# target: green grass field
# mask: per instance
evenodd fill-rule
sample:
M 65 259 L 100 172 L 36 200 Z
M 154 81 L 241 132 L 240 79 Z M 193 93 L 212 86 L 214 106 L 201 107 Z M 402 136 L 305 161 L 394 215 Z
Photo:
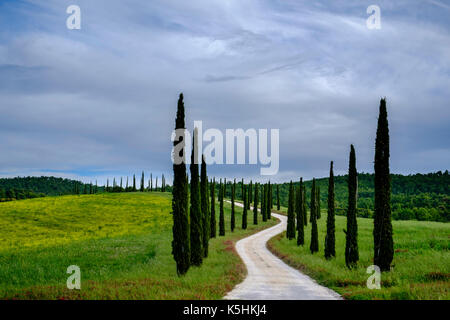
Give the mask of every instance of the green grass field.
M 167 193 L 120 193 L 114 194 L 52 197 L 4 203 L 0 203 L 0 298 L 5 299 L 220 299 L 236 284 L 244 278 L 246 269 L 234 250 L 234 241 L 263 228 L 276 224 L 276 219 L 254 227 L 250 222 L 248 230 L 240 230 L 242 208 L 236 208 L 236 231 L 230 233 L 230 205 L 225 202 L 226 226 L 227 235 L 210 240 L 209 256 L 200 267 L 192 267 L 184 277 L 177 277 L 171 250 L 172 230 L 171 195 Z M 70 290 L 66 288 L 67 268 L 71 265 L 78 265 L 81 270 L 81 290 Z M 218 206 L 216 212 L 218 221 Z
M 311 232 L 310 223 L 305 230 L 305 246 L 298 247 L 295 240 L 287 240 L 284 233 L 271 239 L 268 244 L 269 249 L 290 265 L 309 275 L 320 283 L 336 291 L 348 299 L 450 299 L 450 224 L 435 222 L 403 221 L 393 221 L 395 255 L 393 262 L 394 266 L 393 271 L 381 274 L 381 289 L 368 289 L 366 285 L 367 280 L 370 275 L 366 273 L 366 268 L 373 264 L 373 219 L 358 218 L 358 240 L 360 259 L 357 270 L 348 270 L 345 264 L 345 235 L 343 231 L 346 227 L 346 217 L 336 215 L 336 250 L 337 258 L 327 261 L 324 257 L 324 242 L 326 231 L 326 212 L 322 209 L 322 218 L 318 221 L 319 239 L 319 252 L 313 255 L 309 251 Z

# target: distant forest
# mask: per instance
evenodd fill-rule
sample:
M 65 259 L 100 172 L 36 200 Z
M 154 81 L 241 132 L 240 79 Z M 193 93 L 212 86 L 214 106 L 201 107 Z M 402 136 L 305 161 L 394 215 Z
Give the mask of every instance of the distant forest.
M 87 189 L 89 185 L 78 181 L 67 179 L 52 177 L 27 177 L 5 178 L 0 179 L 0 201 L 18 200 L 38 197 L 63 195 L 74 194 L 76 190 L 81 190 L 82 194 L 86 188 Z
M 393 220 L 414 220 L 450 222 L 449 204 L 450 200 L 450 176 L 448 171 L 442 172 L 410 175 L 406 176 L 395 174 L 391 174 L 392 195 L 391 200 Z M 110 187 L 96 186 L 73 180 L 53 177 L 18 177 L 0 179 L 0 201 L 17 200 L 47 196 L 51 196 L 75 194 L 85 194 L 109 191 L 116 192 L 133 191 L 131 180 L 129 188 L 122 188 L 114 184 Z M 372 217 L 374 205 L 374 174 L 360 173 L 358 177 L 358 217 Z M 336 214 L 346 215 L 347 199 L 347 176 L 335 176 L 335 188 Z M 320 208 L 327 210 L 327 201 L 328 178 L 320 178 L 315 181 L 320 189 Z M 288 201 L 289 183 L 279 184 L 280 194 L 280 202 L 282 206 L 287 206 Z M 231 182 L 227 181 L 227 197 L 231 197 Z M 236 198 L 241 199 L 240 181 L 236 190 Z M 273 200 L 276 204 L 276 184 L 273 184 Z M 311 188 L 312 181 L 305 181 L 307 190 Z M 172 188 L 168 185 L 166 191 L 170 192 Z M 295 181 L 294 185 L 298 186 L 299 182 Z M 307 191 L 307 200 L 310 195 Z
M 105 192 L 119 192 L 154 191 L 171 192 L 171 187 L 166 185 L 164 175 L 162 177 L 161 186 L 158 188 L 157 181 L 154 187 L 152 182 L 148 180 L 148 188 L 144 186 L 143 174 L 141 180 L 139 187 L 137 187 L 135 175 L 128 186 L 128 179 L 126 187 L 122 187 L 122 178 L 120 181 L 120 185 L 116 183 L 115 177 L 109 186 L 109 178 L 106 186 L 98 186 L 91 183 L 87 184 L 79 181 L 48 176 L 36 177 L 26 177 L 4 178 L 0 178 L 0 202 L 28 199 L 49 196 L 54 196 L 80 194 L 93 194 Z
M 394 220 L 413 220 L 450 222 L 450 210 L 449 206 L 450 198 L 450 176 L 447 169 L 444 173 L 440 171 L 435 173 L 407 175 L 391 174 L 391 180 L 392 194 L 391 198 L 392 212 L 392 216 Z M 357 213 L 359 217 L 372 217 L 374 206 L 374 174 L 362 173 L 358 173 L 358 192 Z M 342 176 L 335 176 L 335 192 L 336 214 L 345 215 L 347 206 L 348 197 L 347 188 L 347 175 Z M 326 210 L 327 206 L 328 186 L 328 178 L 322 178 L 315 180 L 320 189 L 320 208 Z M 280 201 L 281 205 L 287 207 L 289 192 L 289 183 L 284 183 L 279 185 L 280 193 Z M 307 195 L 307 201 L 309 201 L 310 189 L 313 181 L 306 181 Z M 273 203 L 276 203 L 276 184 L 273 184 Z M 228 182 L 227 193 L 228 198 L 231 194 L 231 189 L 230 182 Z M 236 191 L 237 195 L 237 199 L 241 199 L 240 193 L 241 189 L 239 186 Z M 299 186 L 299 181 L 294 181 L 295 186 Z

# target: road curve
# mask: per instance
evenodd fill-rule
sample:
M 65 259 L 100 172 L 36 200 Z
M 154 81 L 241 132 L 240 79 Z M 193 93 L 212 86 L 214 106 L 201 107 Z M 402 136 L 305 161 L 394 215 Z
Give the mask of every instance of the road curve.
M 341 298 L 338 294 L 330 289 L 318 284 L 312 279 L 286 264 L 267 249 L 266 244 L 269 239 L 286 230 L 287 221 L 287 217 L 279 214 L 272 213 L 273 216 L 280 220 L 280 223 L 268 229 L 266 229 L 246 238 L 239 240 L 236 244 L 236 249 L 246 266 L 248 273 L 244 281 L 238 285 L 223 298 L 225 299 L 262 300 L 336 300 Z M 239 203 L 236 203 L 237 206 L 243 206 Z

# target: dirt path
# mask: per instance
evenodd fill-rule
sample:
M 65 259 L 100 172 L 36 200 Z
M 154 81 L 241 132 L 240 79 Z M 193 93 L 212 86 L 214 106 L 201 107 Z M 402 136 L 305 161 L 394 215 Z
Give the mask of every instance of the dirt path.
M 274 236 L 286 230 L 286 225 L 287 217 L 282 215 L 272 213 L 273 216 L 280 220 L 280 223 L 270 228 L 257 233 L 241 240 L 236 243 L 236 250 L 244 262 L 247 268 L 248 274 L 244 281 L 227 294 L 223 299 L 268 300 L 308 300 L 341 299 L 341 297 L 335 292 L 318 284 L 312 279 L 286 264 L 270 252 L 266 247 L 267 241 Z M 252 221 L 253 213 L 249 210 L 249 221 Z M 237 206 L 243 206 L 240 203 L 236 203 Z M 259 215 L 258 219 L 262 219 Z

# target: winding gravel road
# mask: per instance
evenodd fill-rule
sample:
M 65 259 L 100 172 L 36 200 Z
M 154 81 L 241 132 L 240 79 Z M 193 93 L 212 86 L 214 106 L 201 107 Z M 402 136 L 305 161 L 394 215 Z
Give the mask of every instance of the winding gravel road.
M 280 223 L 270 228 L 238 241 L 236 244 L 236 249 L 246 266 L 248 273 L 244 281 L 238 285 L 223 298 L 225 299 L 266 300 L 334 300 L 342 298 L 335 292 L 318 284 L 312 279 L 286 264 L 267 249 L 266 244 L 269 239 L 286 230 L 287 221 L 287 217 L 279 214 L 272 213 L 273 216 L 280 220 Z M 237 206 L 243 206 L 239 203 L 236 203 Z M 249 213 L 249 218 L 253 215 Z

